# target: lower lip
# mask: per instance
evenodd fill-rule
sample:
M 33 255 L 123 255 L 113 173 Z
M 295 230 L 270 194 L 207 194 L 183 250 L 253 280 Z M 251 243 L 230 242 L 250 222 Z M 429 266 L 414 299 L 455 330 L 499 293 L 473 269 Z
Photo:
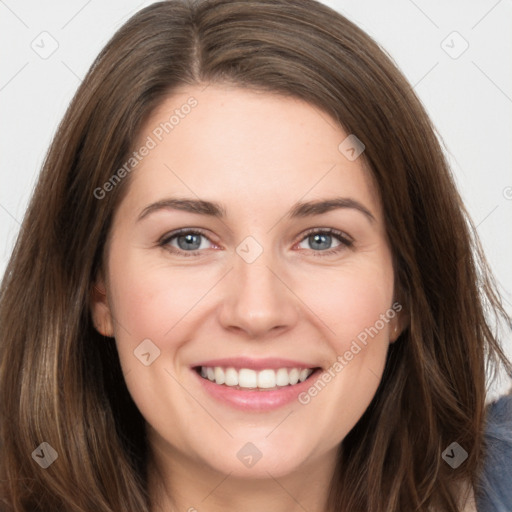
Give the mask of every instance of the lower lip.
M 286 405 L 298 399 L 298 395 L 308 389 L 322 370 L 318 368 L 304 381 L 296 384 L 283 387 L 276 390 L 264 390 L 254 389 L 242 390 L 224 385 L 219 385 L 209 380 L 204 378 L 193 368 L 192 371 L 207 393 L 217 400 L 240 410 L 247 411 L 268 411 L 277 409 Z

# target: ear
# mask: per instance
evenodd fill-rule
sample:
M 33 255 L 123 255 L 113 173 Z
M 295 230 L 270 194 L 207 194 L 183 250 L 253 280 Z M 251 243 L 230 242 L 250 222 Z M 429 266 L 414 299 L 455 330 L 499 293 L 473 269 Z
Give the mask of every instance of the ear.
M 389 339 L 390 343 L 394 343 L 402 333 L 408 327 L 409 323 L 409 314 L 401 304 L 397 302 L 395 302 L 392 309 L 396 312 L 395 316 L 389 321 L 390 333 Z M 395 305 L 399 305 L 396 308 Z
M 92 286 L 90 294 L 90 304 L 91 314 L 94 326 L 97 331 L 104 336 L 109 337 L 114 337 L 114 331 L 111 310 L 108 301 L 105 284 L 103 278 L 100 276 Z

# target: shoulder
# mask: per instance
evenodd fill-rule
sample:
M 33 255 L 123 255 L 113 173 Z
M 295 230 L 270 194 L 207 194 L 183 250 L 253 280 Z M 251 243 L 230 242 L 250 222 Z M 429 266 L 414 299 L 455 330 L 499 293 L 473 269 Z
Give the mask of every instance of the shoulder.
M 512 394 L 508 394 L 487 406 L 487 415 L 485 435 L 486 452 L 484 462 L 484 466 L 477 492 L 477 498 L 478 512 L 512 512 Z

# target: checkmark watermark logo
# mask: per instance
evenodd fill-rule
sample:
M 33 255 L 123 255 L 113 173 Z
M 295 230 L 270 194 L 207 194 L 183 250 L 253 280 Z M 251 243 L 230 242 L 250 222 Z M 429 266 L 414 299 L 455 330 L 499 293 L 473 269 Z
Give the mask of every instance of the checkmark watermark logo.
M 248 236 L 237 246 L 236 251 L 239 256 L 247 263 L 253 263 L 263 252 L 263 248 L 257 241 L 254 237 Z
M 441 43 L 441 47 L 447 55 L 451 58 L 455 60 L 459 58 L 469 47 L 468 41 L 457 31 L 452 31 Z
M 44 469 L 48 468 L 52 464 L 57 460 L 58 454 L 56 450 L 47 442 L 43 442 L 33 451 L 31 455 L 34 461 L 35 461 Z
M 134 354 L 144 366 L 149 366 L 160 356 L 161 352 L 157 345 L 149 339 L 145 339 L 134 349 Z
M 456 442 L 453 442 L 443 451 L 442 456 L 443 460 L 448 464 L 454 469 L 458 468 L 468 457 L 468 453 Z
M 338 149 L 349 161 L 354 161 L 365 151 L 365 146 L 361 140 L 354 134 L 350 134 L 339 144 Z
M 45 60 L 55 53 L 59 47 L 58 41 L 47 31 L 43 31 L 32 41 L 30 45 L 32 49 L 41 59 Z
M 262 457 L 262 453 L 252 442 L 247 442 L 237 453 L 237 458 L 248 468 L 252 468 Z

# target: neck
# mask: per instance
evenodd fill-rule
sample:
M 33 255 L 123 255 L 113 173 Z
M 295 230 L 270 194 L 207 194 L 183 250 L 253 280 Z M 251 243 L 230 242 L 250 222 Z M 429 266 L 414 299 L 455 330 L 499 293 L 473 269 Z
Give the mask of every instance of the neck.
M 202 461 L 192 460 L 176 450 L 169 450 L 165 452 L 158 451 L 158 456 L 152 457 L 148 466 L 148 487 L 152 505 L 151 512 L 223 512 L 235 510 L 244 510 L 244 512 L 302 512 L 325 512 L 330 483 L 335 467 L 336 451 L 305 463 L 291 474 L 274 476 L 271 470 L 267 471 L 255 478 L 236 476 L 233 472 L 224 474 Z

